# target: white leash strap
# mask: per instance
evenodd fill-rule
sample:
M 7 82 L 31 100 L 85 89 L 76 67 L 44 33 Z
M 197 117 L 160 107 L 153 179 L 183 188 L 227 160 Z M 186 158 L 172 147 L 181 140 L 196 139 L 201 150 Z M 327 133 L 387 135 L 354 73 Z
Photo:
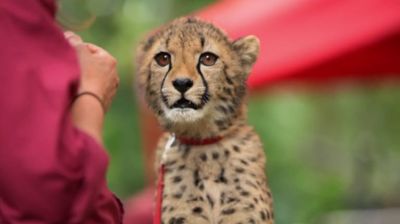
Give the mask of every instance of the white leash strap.
M 167 157 L 167 153 L 170 151 L 171 147 L 175 141 L 176 138 L 174 133 L 172 133 L 166 143 L 163 154 L 162 155 L 162 161 L 165 161 Z

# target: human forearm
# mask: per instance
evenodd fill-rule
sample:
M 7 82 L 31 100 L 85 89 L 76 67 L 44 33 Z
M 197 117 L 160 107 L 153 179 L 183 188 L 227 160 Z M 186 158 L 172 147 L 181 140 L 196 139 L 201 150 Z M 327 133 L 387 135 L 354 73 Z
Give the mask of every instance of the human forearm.
M 101 144 L 103 143 L 102 136 L 103 124 L 104 118 L 104 114 L 103 109 L 101 104 L 95 97 L 90 95 L 84 94 L 77 98 L 72 105 L 71 111 L 73 124 L 79 129 L 83 131 L 88 134 Z

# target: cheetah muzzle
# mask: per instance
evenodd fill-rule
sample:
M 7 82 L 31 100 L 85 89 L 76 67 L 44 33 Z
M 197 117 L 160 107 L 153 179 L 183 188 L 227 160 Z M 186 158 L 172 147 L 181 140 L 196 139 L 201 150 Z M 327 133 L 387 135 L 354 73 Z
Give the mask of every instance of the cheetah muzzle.
M 146 39 L 138 48 L 137 59 L 137 81 L 149 106 L 154 112 L 165 132 L 159 142 L 157 152 L 157 168 L 162 164 L 164 185 L 162 192 L 161 223 L 172 224 L 273 224 L 272 198 L 265 173 L 266 159 L 261 141 L 253 129 L 246 122 L 246 106 L 243 102 L 246 94 L 246 79 L 259 54 L 259 40 L 252 35 L 231 41 L 222 31 L 211 24 L 195 18 L 179 18 Z

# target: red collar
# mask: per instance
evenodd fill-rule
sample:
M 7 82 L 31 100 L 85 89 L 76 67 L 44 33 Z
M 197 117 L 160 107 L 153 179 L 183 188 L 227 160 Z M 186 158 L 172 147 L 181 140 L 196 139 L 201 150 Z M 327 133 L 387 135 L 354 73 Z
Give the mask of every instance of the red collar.
M 220 136 L 214 136 L 216 137 L 201 139 L 197 139 L 181 137 L 177 137 L 178 140 L 182 143 L 188 145 L 204 145 L 213 144 L 221 140 L 223 138 Z

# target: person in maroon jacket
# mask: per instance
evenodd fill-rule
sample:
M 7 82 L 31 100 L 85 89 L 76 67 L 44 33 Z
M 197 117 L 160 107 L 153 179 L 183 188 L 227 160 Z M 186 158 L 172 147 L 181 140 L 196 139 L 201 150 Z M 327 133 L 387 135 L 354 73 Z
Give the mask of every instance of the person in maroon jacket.
M 105 223 L 109 224 L 122 222 L 122 206 L 107 187 L 105 176 L 108 160 L 108 156 L 102 145 L 102 132 L 104 116 L 116 91 L 119 80 L 117 75 L 115 59 L 102 48 L 83 42 L 77 35 L 70 33 L 64 34 L 54 21 L 55 3 L 51 0 L 0 0 L 0 223 L 27 223 L 31 224 L 54 223 Z

